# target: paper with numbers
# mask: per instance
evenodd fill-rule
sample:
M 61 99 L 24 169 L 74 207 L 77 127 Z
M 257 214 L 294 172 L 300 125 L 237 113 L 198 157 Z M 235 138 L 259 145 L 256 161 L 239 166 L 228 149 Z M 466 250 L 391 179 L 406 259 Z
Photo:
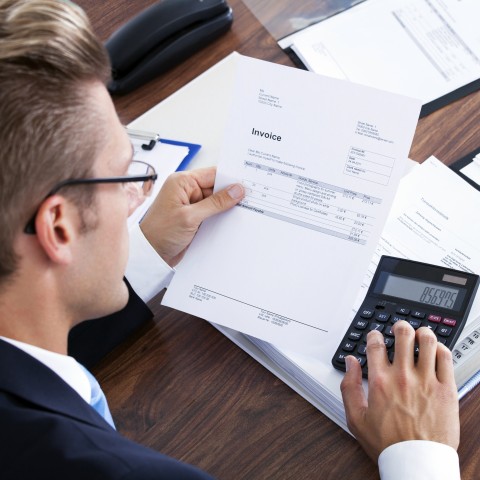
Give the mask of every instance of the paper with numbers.
M 337 342 L 347 325 L 354 300 L 377 243 L 401 177 L 404 171 L 420 108 L 420 101 L 296 69 L 249 58 L 238 56 L 229 118 L 224 135 L 224 144 L 217 173 L 216 188 L 222 188 L 234 182 L 242 182 L 247 193 L 241 204 L 230 211 L 204 222 L 177 271 L 163 300 L 164 304 L 270 342 L 312 352 L 324 345 Z

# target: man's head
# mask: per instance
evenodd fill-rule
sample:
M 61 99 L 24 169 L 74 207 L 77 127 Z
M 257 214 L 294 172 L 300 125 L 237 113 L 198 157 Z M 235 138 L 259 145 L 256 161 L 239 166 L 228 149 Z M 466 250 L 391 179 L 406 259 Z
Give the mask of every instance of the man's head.
M 75 312 L 78 320 L 108 313 L 126 303 L 126 289 L 122 281 L 127 255 L 126 217 L 130 208 L 123 184 L 77 185 L 64 187 L 56 195 L 46 198 L 53 187 L 60 182 L 69 179 L 126 175 L 132 154 L 130 142 L 119 120 L 105 86 L 110 77 L 110 67 L 106 51 L 94 34 L 84 12 L 69 2 L 50 0 L 0 0 L 0 143 L 2 147 L 0 173 L 1 228 L 0 233 L 0 293 L 28 268 L 36 267 L 30 272 L 51 279 L 54 274 L 59 293 L 71 303 L 64 306 L 67 312 Z M 29 235 L 23 232 L 32 216 L 35 220 L 36 235 Z
M 98 119 L 96 105 L 87 98 L 86 91 L 93 82 L 108 82 L 110 71 L 108 58 L 102 45 L 95 36 L 83 12 L 69 3 L 51 0 L 0 0 L 0 143 L 2 147 L 0 173 L 1 228 L 0 233 L 0 282 L 5 281 L 16 269 L 19 260 L 14 248 L 14 239 L 23 229 L 53 185 L 59 181 L 72 177 L 84 177 L 90 174 L 106 133 Z M 81 187 L 63 191 L 81 206 L 86 206 L 92 198 L 92 193 Z

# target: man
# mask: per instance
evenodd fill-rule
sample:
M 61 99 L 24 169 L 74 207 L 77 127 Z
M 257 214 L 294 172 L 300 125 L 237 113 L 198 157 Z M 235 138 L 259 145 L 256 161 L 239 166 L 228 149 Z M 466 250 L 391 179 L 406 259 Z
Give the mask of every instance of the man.
M 0 466 L 2 479 L 49 478 L 154 479 L 169 478 L 198 479 L 210 478 L 207 474 L 127 440 L 116 432 L 100 390 L 89 372 L 67 353 L 67 338 L 72 328 L 71 348 L 85 355 L 82 339 L 92 339 L 90 326 L 115 329 L 117 320 L 148 317 L 148 310 L 123 281 L 130 246 L 126 220 L 148 191 L 156 175 L 146 164 L 139 178 L 128 176 L 132 166 L 132 149 L 105 87 L 109 77 L 108 59 L 101 44 L 95 37 L 83 13 L 71 3 L 52 0 L 0 0 L 0 142 L 2 149 L 0 176 L 1 215 L 0 284 Z M 421 349 L 417 367 L 413 363 L 414 332 L 406 323 L 396 326 L 397 354 L 393 365 L 388 364 L 382 339 L 373 331 L 368 340 L 370 383 L 368 402 L 363 394 L 359 366 L 348 357 L 348 370 L 342 388 L 350 427 L 374 461 L 378 460 L 382 478 L 434 478 L 437 463 L 446 478 L 459 478 L 456 450 L 459 439 L 458 407 L 449 352 L 434 341 L 433 334 L 421 328 L 416 336 Z M 131 260 L 126 274 L 145 300 L 155 292 L 144 276 L 154 277 L 156 290 L 166 285 L 203 219 L 233 207 L 245 194 L 239 184 L 212 195 L 215 170 L 208 169 L 170 177 L 140 227 L 131 232 Z M 400 469 L 413 458 L 417 462 L 413 471 Z M 417 451 L 429 462 L 420 468 Z M 83 320 L 111 315 L 86 324 Z M 430 452 L 440 452 L 434 463 Z

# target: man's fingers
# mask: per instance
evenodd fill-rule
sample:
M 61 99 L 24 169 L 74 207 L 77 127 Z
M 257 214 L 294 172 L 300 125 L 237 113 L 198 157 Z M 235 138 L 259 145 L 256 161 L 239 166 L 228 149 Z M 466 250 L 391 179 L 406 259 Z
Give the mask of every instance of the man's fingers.
M 349 424 L 349 429 L 355 434 L 361 426 L 359 424 L 367 407 L 367 401 L 362 384 L 362 373 L 360 365 L 354 356 L 348 356 L 346 359 L 347 370 L 341 383 L 341 391 L 346 413 Z
M 238 202 L 242 200 L 245 194 L 245 188 L 240 184 L 233 184 L 226 188 L 213 194 L 206 198 L 190 206 L 190 207 L 195 214 L 197 220 L 196 224 L 200 224 L 204 220 L 214 215 L 225 211 L 235 206 Z
M 385 344 L 383 335 L 379 332 L 374 330 L 369 332 L 367 336 L 367 356 L 369 375 L 374 374 L 379 369 L 383 369 L 389 365 Z
M 395 348 L 394 365 L 395 365 L 403 369 L 408 368 L 412 368 L 414 364 L 414 351 L 415 331 L 412 326 L 405 321 L 401 320 L 395 324 L 393 330 L 395 337 Z
M 190 171 L 189 174 L 192 175 L 198 185 L 202 189 L 213 188 L 215 180 L 216 172 L 216 167 L 209 167 L 205 168 L 201 168 L 194 170 Z
M 437 346 L 436 357 L 437 377 L 440 383 L 450 382 L 454 383 L 453 367 L 452 354 L 450 350 L 445 346 L 439 343 Z
M 425 327 L 422 327 L 417 330 L 416 335 L 417 343 L 419 347 L 419 353 L 418 357 L 417 368 L 421 371 L 423 375 L 427 375 L 430 372 L 434 372 L 435 368 L 437 347 L 437 339 L 433 331 Z

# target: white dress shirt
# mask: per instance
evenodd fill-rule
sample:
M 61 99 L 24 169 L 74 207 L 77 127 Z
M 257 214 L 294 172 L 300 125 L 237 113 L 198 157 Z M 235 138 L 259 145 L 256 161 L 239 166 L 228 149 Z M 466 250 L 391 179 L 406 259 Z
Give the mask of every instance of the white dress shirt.
M 401 442 L 393 445 L 385 449 L 379 457 L 378 463 L 381 480 L 460 480 L 460 472 L 459 459 L 456 450 L 451 447 L 441 443 L 426 441 L 417 440 Z
M 147 302 L 169 284 L 174 274 L 174 270 L 160 257 L 142 233 L 139 224 L 129 229 L 130 237 L 129 260 L 127 266 L 126 273 L 126 277 L 135 291 L 145 303 Z

